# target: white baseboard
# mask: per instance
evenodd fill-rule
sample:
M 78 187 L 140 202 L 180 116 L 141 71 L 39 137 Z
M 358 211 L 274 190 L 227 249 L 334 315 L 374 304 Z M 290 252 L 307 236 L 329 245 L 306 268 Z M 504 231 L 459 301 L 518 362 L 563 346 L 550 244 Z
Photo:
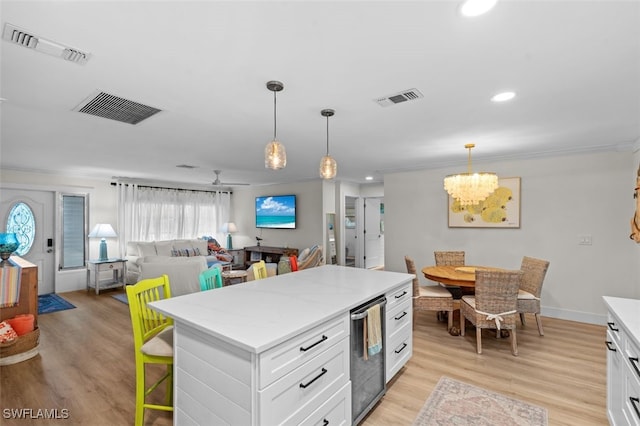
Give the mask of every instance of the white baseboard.
M 603 315 L 593 313 L 583 312 L 557 308 L 541 307 L 541 315 L 554 318 L 574 321 L 598 325 L 606 325 L 606 314 L 601 314 Z

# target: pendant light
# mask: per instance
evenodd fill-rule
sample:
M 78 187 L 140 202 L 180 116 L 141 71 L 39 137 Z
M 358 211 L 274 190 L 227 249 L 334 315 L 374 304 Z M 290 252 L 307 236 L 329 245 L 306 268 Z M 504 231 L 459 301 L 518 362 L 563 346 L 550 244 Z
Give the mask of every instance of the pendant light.
M 267 89 L 274 92 L 274 135 L 273 140 L 266 145 L 265 150 L 265 167 L 275 170 L 281 169 L 285 167 L 287 161 L 285 148 L 277 139 L 276 101 L 276 93 L 283 90 L 284 87 L 282 82 L 277 81 L 270 81 L 266 83 Z
M 335 112 L 333 109 L 324 109 L 321 111 L 321 115 L 327 118 L 327 133 L 326 154 L 321 160 L 319 170 L 320 176 L 324 179 L 332 179 L 336 176 L 337 172 L 337 164 L 334 158 L 329 155 L 329 117 L 333 116 Z
M 473 205 L 478 204 L 486 199 L 498 186 L 498 176 L 494 173 L 488 172 L 472 173 L 471 168 L 471 149 L 475 147 L 475 144 L 466 144 L 465 148 L 469 150 L 468 157 L 468 172 L 459 174 L 446 176 L 444 180 L 444 188 L 449 194 L 453 198 L 458 201 L 461 206 Z

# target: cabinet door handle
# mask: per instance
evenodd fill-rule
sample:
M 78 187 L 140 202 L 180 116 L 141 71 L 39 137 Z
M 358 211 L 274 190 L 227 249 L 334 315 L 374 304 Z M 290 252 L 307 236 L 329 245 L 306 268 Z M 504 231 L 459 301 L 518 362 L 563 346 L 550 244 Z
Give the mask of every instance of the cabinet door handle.
M 399 295 L 397 295 L 396 294 L 395 299 L 398 299 L 404 297 L 407 293 L 407 291 L 403 291 L 403 293 Z
M 614 324 L 616 323 L 611 322 L 607 322 L 608 327 L 613 331 L 618 332 L 619 330 L 618 328 L 614 328 Z
M 640 369 L 638 368 L 638 364 L 639 360 L 638 357 L 629 357 L 631 364 L 634 368 L 637 376 L 640 378 Z
M 329 425 L 329 419 L 328 421 L 325 417 L 325 419 L 323 419 L 323 426 L 325 426 Z
M 401 349 L 396 349 L 395 352 L 397 354 L 403 351 L 407 346 L 406 342 L 405 344 L 404 342 L 401 347 L 399 348 Z
M 639 401 L 640 403 L 640 399 L 639 398 L 629 397 L 631 404 L 633 407 L 635 411 L 638 418 L 640 419 L 640 409 L 638 406 Z
M 393 318 L 396 320 L 399 320 L 408 314 L 407 313 L 406 311 L 402 311 L 404 312 L 400 315 Z
M 309 346 L 305 347 L 300 347 L 300 351 L 306 351 L 314 347 L 319 344 L 328 339 L 329 338 L 325 335 L 322 335 L 322 338 L 318 341 L 314 343 Z
M 616 352 L 617 350 L 616 348 L 611 346 L 612 342 L 610 341 L 606 341 L 606 345 L 608 350 L 611 351 Z
M 321 373 L 314 378 L 306 384 L 300 383 L 300 388 L 306 388 L 309 386 L 325 374 L 326 374 L 328 370 L 324 368 L 322 368 Z

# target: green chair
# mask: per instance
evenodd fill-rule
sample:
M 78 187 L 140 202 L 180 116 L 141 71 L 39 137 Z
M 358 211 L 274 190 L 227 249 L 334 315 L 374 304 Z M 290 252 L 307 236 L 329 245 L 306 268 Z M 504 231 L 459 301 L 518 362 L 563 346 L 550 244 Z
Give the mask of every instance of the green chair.
M 223 282 L 221 272 L 219 267 L 215 266 L 200 273 L 199 278 L 200 287 L 201 291 L 211 290 L 217 288 L 223 287 Z
M 165 411 L 173 411 L 172 395 L 173 377 L 173 320 L 148 307 L 148 303 L 171 297 L 168 275 L 164 275 L 160 277 L 141 280 L 137 284 L 127 286 L 126 290 L 132 323 L 135 353 L 136 381 L 135 426 L 142 426 L 144 422 L 144 409 L 153 409 Z M 147 388 L 145 378 L 145 364 L 163 364 L 167 366 L 167 371 L 159 380 Z M 154 391 L 164 381 L 166 385 L 165 405 L 146 403 L 146 397 Z
M 260 260 L 252 265 L 255 280 L 263 279 L 268 277 L 266 266 L 266 264 L 264 260 Z

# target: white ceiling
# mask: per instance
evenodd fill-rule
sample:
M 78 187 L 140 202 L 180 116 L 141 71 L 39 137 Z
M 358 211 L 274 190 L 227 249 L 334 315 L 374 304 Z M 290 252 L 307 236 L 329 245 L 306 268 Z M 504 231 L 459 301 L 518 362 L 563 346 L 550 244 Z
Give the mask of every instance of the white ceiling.
M 318 179 L 318 164 L 326 149 L 326 119 L 319 114 L 324 107 L 337 110 L 329 122 L 330 151 L 338 163 L 338 179 L 362 183 L 368 174 L 380 181 L 386 172 L 448 166 L 466 170 L 466 143 L 474 142 L 473 159 L 480 169 L 484 161 L 610 149 L 630 150 L 640 136 L 640 1 L 502 1 L 487 15 L 470 19 L 458 15 L 459 1 L 256 1 L 1 1 L 1 24 L 10 23 L 45 38 L 92 53 L 87 65 L 72 63 L 1 40 L 1 60 L 1 168 L 33 170 L 103 179 L 119 176 L 206 185 L 215 179 L 213 169 L 222 169 L 221 181 L 260 184 Z M 96 89 L 164 110 L 135 126 L 71 111 Z M 273 136 L 273 94 L 264 86 L 269 79 L 283 81 L 285 90 L 277 94 L 278 138 L 287 148 L 288 166 L 282 171 L 264 169 L 263 149 Z M 374 99 L 415 88 L 425 97 L 387 107 L 378 106 Z M 493 104 L 489 97 L 503 90 L 517 91 L 517 97 L 509 103 Z M 176 168 L 180 164 L 194 165 L 195 169 Z

